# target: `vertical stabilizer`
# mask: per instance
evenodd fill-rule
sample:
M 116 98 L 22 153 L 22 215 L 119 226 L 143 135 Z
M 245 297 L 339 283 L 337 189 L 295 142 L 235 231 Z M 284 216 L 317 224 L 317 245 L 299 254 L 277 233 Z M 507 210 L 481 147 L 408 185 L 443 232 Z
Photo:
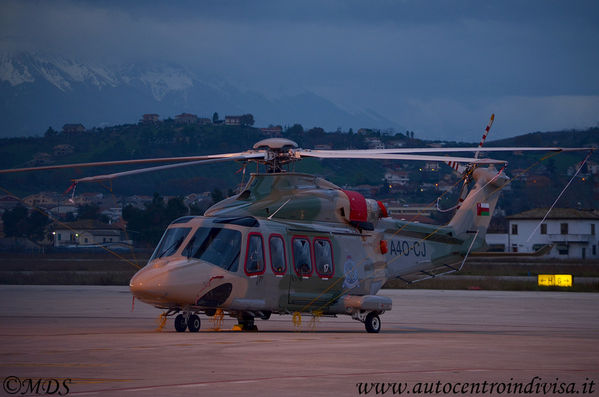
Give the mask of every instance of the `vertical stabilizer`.
M 454 229 L 456 236 L 462 236 L 467 233 L 479 232 L 479 237 L 484 238 L 497 202 L 501 188 L 510 179 L 501 170 L 499 171 L 492 167 L 484 168 L 478 168 L 474 170 L 472 176 L 475 181 L 475 185 L 468 194 L 463 203 L 454 216 L 448 225 Z

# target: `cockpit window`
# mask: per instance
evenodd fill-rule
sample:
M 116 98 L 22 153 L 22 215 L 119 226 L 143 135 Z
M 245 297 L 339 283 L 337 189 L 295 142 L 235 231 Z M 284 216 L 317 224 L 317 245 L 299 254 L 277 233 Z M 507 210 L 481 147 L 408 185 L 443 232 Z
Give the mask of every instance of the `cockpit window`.
M 182 252 L 183 256 L 191 257 L 204 260 L 231 272 L 236 272 L 238 268 L 241 244 L 241 232 L 235 230 L 219 228 L 199 228 L 195 233 L 188 244 Z
M 169 228 L 165 233 L 150 259 L 151 260 L 172 255 L 176 252 L 191 230 L 191 228 Z

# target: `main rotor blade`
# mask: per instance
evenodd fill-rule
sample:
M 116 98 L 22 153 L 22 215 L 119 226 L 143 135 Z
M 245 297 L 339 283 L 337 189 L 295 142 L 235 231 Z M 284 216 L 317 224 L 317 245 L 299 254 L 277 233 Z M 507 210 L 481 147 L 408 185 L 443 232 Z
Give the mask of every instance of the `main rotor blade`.
M 594 150 L 597 148 L 575 148 L 553 147 L 471 147 L 450 147 L 446 148 L 404 148 L 382 149 L 343 150 L 308 150 L 312 153 L 323 153 L 327 154 L 342 153 L 358 153 L 381 154 L 387 154 L 391 153 L 400 154 L 404 153 L 408 154 L 417 153 L 437 153 L 472 152 L 506 152 L 529 151 L 562 151 L 566 152 L 575 151 L 583 151 Z
M 76 179 L 72 179 L 73 184 L 77 184 L 83 182 L 89 182 L 111 180 L 120 177 L 133 175 L 170 169 L 181 167 L 196 165 L 239 160 L 245 160 L 254 158 L 263 157 L 264 155 L 260 153 L 256 153 L 254 154 L 249 154 L 241 156 L 233 157 L 211 159 L 180 163 L 172 164 L 161 166 L 145 168 L 109 174 L 87 177 Z
M 299 153 L 303 157 L 328 158 L 343 158 L 362 159 L 385 160 L 409 160 L 432 161 L 450 161 L 475 164 L 503 164 L 508 163 L 504 160 L 467 158 L 463 157 L 440 156 L 412 154 L 382 153 L 374 153 L 355 151 L 315 151 L 297 150 L 296 153 Z
M 166 162 L 184 162 L 214 159 L 232 159 L 233 157 L 246 156 L 253 156 L 247 158 L 263 157 L 264 155 L 259 153 L 246 151 L 245 152 L 210 155 L 179 157 L 153 158 L 110 161 L 68 164 L 21 168 L 9 169 L 0 170 L 0 174 L 34 171 L 77 168 L 84 167 L 110 166 L 119 165 L 144 164 Z

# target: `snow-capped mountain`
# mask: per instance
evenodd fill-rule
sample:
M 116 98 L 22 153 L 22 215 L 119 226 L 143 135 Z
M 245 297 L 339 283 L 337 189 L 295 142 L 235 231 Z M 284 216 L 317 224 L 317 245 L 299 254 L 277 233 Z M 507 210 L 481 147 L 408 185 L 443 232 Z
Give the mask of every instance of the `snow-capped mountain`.
M 178 65 L 168 64 L 103 66 L 87 64 L 57 56 L 25 53 L 1 53 L 0 58 L 0 116 L 3 122 L 0 126 L 0 136 L 28 136 L 41 134 L 50 126 L 59 130 L 65 123 L 81 123 L 88 127 L 137 122 L 143 113 L 156 113 L 165 118 L 184 112 L 194 113 L 209 118 L 215 111 L 222 115 L 252 113 L 257 125 L 302 123 L 306 127 L 319 126 L 325 129 L 371 127 L 379 128 L 398 127 L 394 123 L 370 111 L 353 114 L 342 109 L 324 98 L 310 92 L 271 100 L 259 92 L 243 91 L 224 81 L 205 81 L 195 73 Z

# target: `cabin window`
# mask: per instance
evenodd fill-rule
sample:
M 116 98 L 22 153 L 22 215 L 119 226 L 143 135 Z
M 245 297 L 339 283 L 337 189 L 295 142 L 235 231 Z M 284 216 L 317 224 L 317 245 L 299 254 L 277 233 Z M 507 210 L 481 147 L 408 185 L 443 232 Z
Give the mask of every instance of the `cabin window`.
M 312 273 L 312 263 L 310 249 L 310 243 L 308 238 L 304 237 L 294 237 L 292 240 L 292 251 L 294 267 L 296 274 L 301 277 L 309 277 Z
M 248 238 L 245 266 L 245 271 L 247 275 L 254 275 L 263 274 L 265 271 L 265 263 L 264 256 L 263 239 L 261 233 L 249 233 Z
M 540 232 L 542 235 L 546 235 L 547 233 L 547 224 L 541 224 L 540 228 Z
M 165 233 L 150 260 L 151 260 L 172 255 L 176 252 L 191 230 L 191 228 L 169 228 Z M 107 242 L 104 237 L 103 242 Z
M 561 223 L 560 226 L 560 233 L 563 234 L 568 234 L 568 223 Z
M 591 224 L 591 235 L 595 235 L 595 224 Z
M 333 255 L 332 248 L 330 240 L 322 238 L 314 238 L 314 258 L 316 270 L 317 273 L 320 277 L 327 278 L 331 277 L 334 273 Z
M 511 229 L 511 234 L 513 235 L 517 235 L 518 233 L 518 225 L 516 224 L 512 224 Z
M 287 270 L 287 266 L 285 249 L 285 245 L 282 236 L 278 235 L 271 235 L 269 239 L 269 250 L 271 263 L 271 267 L 274 274 L 280 275 L 285 274 Z
M 235 272 L 238 270 L 239 259 L 241 247 L 241 232 L 231 229 L 199 227 L 183 251 L 181 255 L 191 258 L 200 259 L 222 268 L 228 271 Z

